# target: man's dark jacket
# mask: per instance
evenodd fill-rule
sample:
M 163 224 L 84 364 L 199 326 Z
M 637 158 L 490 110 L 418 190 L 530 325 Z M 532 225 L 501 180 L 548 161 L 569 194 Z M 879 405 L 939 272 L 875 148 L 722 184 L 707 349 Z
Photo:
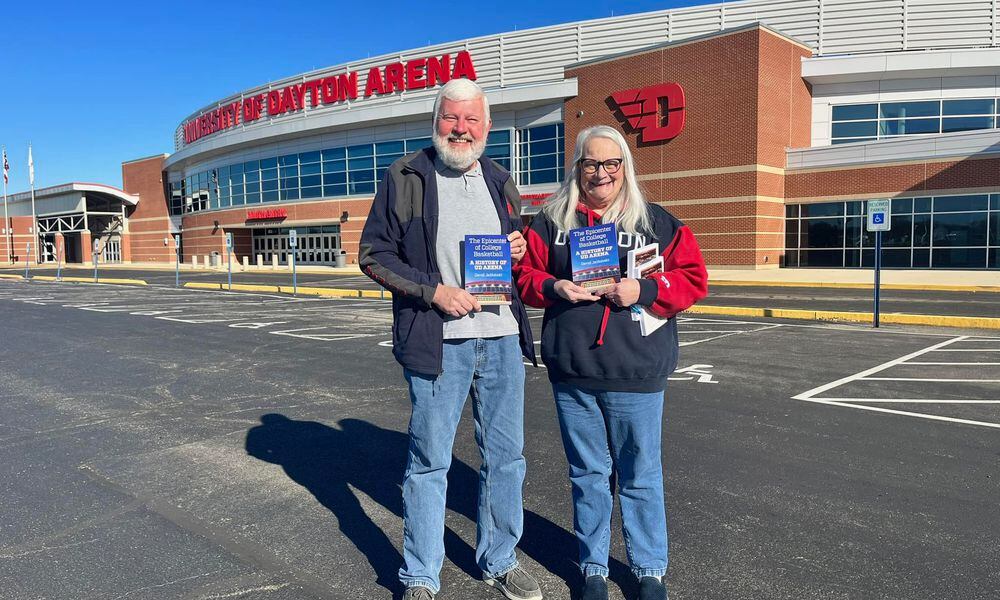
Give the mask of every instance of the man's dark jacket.
M 408 155 L 394 162 L 388 170 L 375 198 L 361 237 L 359 265 L 368 276 L 392 292 L 393 317 L 393 354 L 402 366 L 416 372 L 436 375 L 442 372 L 444 314 L 432 306 L 436 286 L 442 282 L 436 255 L 436 246 L 439 206 L 434 164 L 436 152 L 432 147 Z M 484 157 L 479 160 L 483 175 L 498 214 L 504 236 L 520 228 L 520 196 L 509 172 L 491 159 Z M 515 286 L 511 309 L 519 324 L 522 354 L 536 364 L 532 336 L 525 308 Z

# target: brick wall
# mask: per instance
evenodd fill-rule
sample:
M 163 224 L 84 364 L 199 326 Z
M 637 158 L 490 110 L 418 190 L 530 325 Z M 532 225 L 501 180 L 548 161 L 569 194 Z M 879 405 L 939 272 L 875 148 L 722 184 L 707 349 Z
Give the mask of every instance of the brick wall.
M 128 230 L 123 239 L 123 260 L 128 261 L 170 263 L 174 261 L 174 252 L 163 173 L 164 155 L 123 163 L 122 168 L 123 191 L 139 196 L 139 202 L 128 218 Z
M 565 76 L 578 78 L 579 95 L 565 102 L 567 161 L 572 159 L 576 135 L 584 128 L 599 124 L 617 126 L 624 134 L 634 156 L 641 183 L 650 200 L 661 204 L 692 228 L 710 265 L 758 268 L 779 265 L 783 244 L 783 213 L 785 148 L 808 146 L 811 133 L 811 94 L 801 75 L 801 57 L 810 55 L 810 50 L 763 28 L 750 28 L 568 69 Z M 613 111 L 612 91 L 650 86 L 663 82 L 678 82 L 685 90 L 686 114 L 685 128 L 675 139 L 662 143 L 638 144 L 638 135 Z

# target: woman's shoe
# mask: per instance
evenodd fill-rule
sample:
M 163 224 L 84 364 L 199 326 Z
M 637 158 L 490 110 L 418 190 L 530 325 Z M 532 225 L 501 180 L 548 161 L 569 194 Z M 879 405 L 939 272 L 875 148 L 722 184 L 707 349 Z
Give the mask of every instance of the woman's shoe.
M 591 575 L 586 578 L 582 591 L 581 600 L 608 600 L 608 590 L 606 578 L 600 575 Z
M 639 587 L 638 600 L 668 600 L 667 590 L 664 583 L 660 577 L 645 576 L 641 578 Z

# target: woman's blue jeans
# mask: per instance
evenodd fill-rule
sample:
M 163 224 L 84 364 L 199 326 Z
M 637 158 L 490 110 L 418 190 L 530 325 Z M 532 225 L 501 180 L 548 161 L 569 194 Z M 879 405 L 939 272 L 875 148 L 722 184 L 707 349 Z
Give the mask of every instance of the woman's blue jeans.
M 475 436 L 482 460 L 479 476 L 476 552 L 477 563 L 487 578 L 496 578 L 518 566 L 515 549 L 523 530 L 522 486 L 525 474 L 523 450 L 524 369 L 518 335 L 445 341 L 443 347 L 443 374 L 434 376 L 403 370 L 409 384 L 412 409 L 409 430 L 409 455 L 403 485 L 404 515 L 403 565 L 398 574 L 405 587 L 424 586 L 437 593 L 440 587 L 439 576 L 445 554 L 444 539 L 447 475 L 451 463 L 453 443 L 466 399 L 472 395 Z
M 582 389 L 557 383 L 553 387 L 564 447 L 568 461 L 574 510 L 574 530 L 579 543 L 581 569 L 585 575 L 608 575 L 608 568 L 613 498 L 610 481 L 613 471 L 616 476 L 623 523 L 623 533 L 628 561 L 636 577 L 665 575 L 667 568 L 667 532 L 661 458 L 661 430 L 664 395 L 662 391 L 653 393 L 612 392 Z

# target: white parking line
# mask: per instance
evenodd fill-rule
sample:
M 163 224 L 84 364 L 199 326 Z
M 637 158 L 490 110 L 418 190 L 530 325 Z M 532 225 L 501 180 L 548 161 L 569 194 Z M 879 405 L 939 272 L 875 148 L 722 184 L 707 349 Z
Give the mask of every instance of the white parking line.
M 820 394 L 855 381 L 914 381 L 955 383 L 978 382 L 996 382 L 997 380 L 947 379 L 927 379 L 872 377 L 873 375 L 899 365 L 920 364 L 909 360 L 934 352 L 961 351 L 961 349 L 946 348 L 959 342 L 980 341 L 969 336 L 959 336 L 939 343 L 846 377 L 812 389 L 792 397 L 797 400 L 861 410 L 919 418 L 929 420 L 963 424 L 1000 429 L 1000 423 L 988 422 L 885 408 L 877 406 L 871 406 L 865 403 L 886 404 L 933 404 L 944 405 L 973 404 L 1000 404 L 1000 400 L 970 399 L 896 398 L 864 398 L 818 397 Z M 982 351 L 988 349 L 978 349 L 973 351 Z

